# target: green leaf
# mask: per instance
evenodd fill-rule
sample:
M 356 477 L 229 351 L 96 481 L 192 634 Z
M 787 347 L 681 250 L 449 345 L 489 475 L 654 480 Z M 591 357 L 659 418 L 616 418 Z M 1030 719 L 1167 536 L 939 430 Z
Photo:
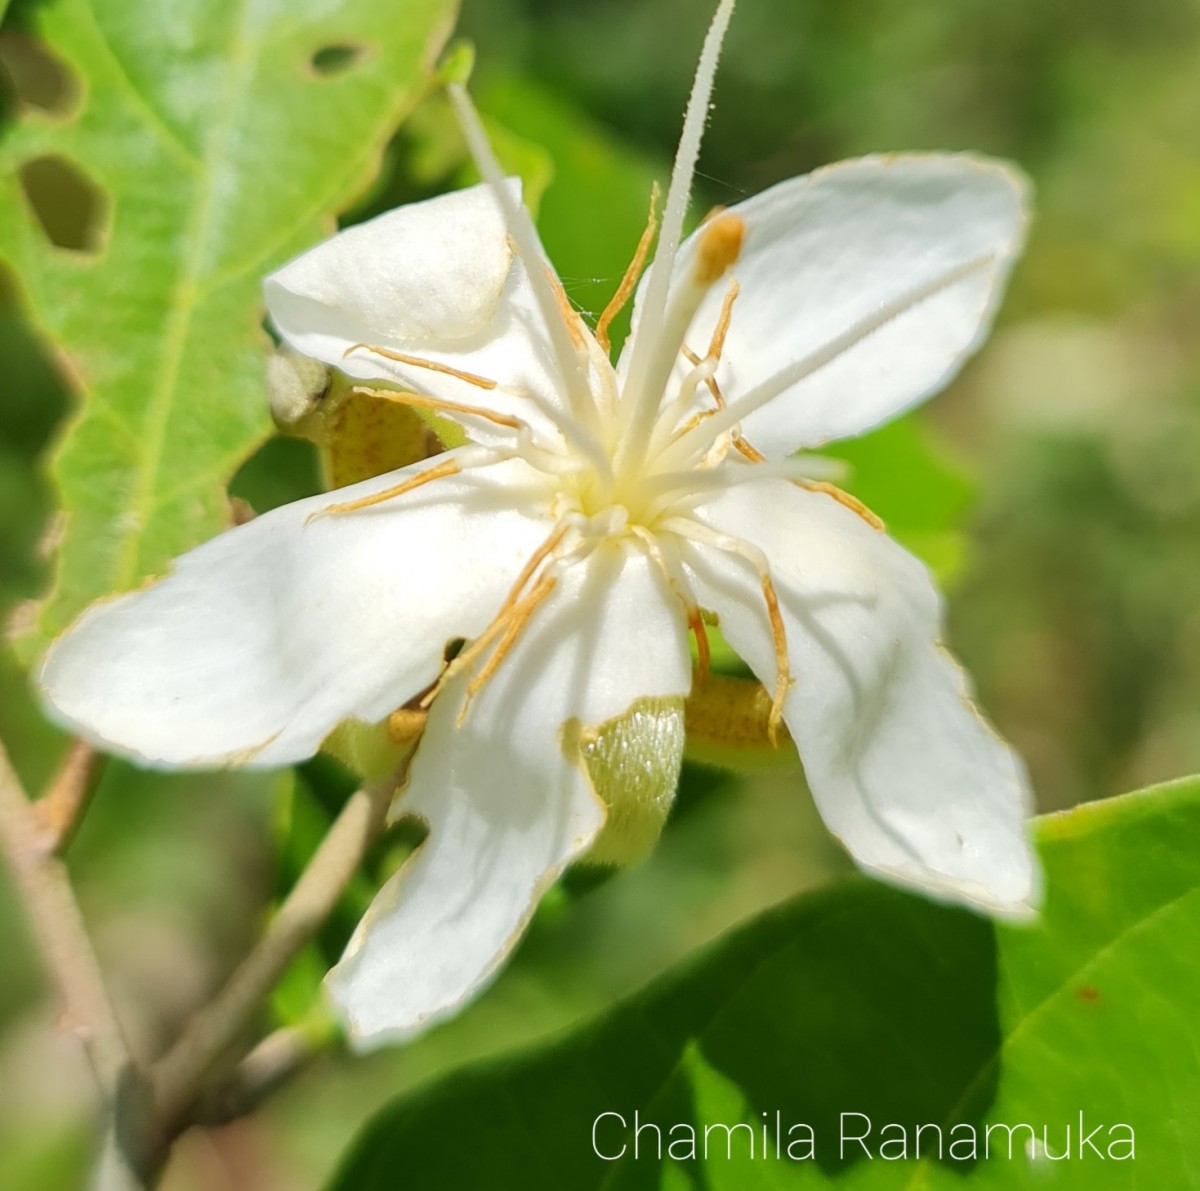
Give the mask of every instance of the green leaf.
M 1193 1185 L 1200 1161 L 1200 869 L 1200 779 L 1191 779 L 1043 819 L 1036 828 L 1049 886 L 1044 913 L 1035 925 L 1001 925 L 858 878 L 788 903 L 742 928 L 604 1017 L 548 1048 L 460 1072 L 385 1108 L 368 1126 L 329 1191 L 381 1191 L 402 1182 L 429 1190 L 480 1186 L 585 1189 L 610 1187 L 935 1189 L 1044 1187 L 1089 1189 Z M 632 1159 L 634 1113 L 660 1126 L 667 1141 L 698 1131 L 698 1160 L 656 1162 L 654 1134 L 643 1133 L 641 1158 Z M 1030 1159 L 1019 1129 L 1010 1159 L 1006 1131 L 995 1128 L 983 1158 L 986 1126 L 1028 1123 L 1060 1154 L 1071 1127 L 1071 1160 Z M 979 1160 L 936 1159 L 933 1131 L 922 1133 L 922 1157 L 915 1159 L 915 1127 L 928 1122 L 943 1127 L 946 1146 L 976 1129 Z M 1134 1162 L 1078 1152 L 1080 1112 L 1102 1154 L 1128 1125 L 1136 1137 Z M 840 1113 L 865 1114 L 871 1158 L 853 1143 L 839 1154 Z M 776 1111 L 785 1148 L 812 1127 L 814 1156 L 809 1161 L 775 1157 Z M 631 1147 L 620 1161 L 603 1161 L 592 1151 L 592 1125 L 601 1112 L 619 1112 L 628 1124 L 605 1117 L 596 1136 L 607 1154 Z M 733 1159 L 719 1130 L 702 1158 L 705 1125 L 752 1125 L 733 1134 Z M 880 1157 L 880 1136 L 907 1137 L 908 1161 Z M 864 1122 L 851 1117 L 846 1134 L 862 1134 Z
M 457 119 L 444 93 L 437 92 L 418 108 L 405 131 L 408 151 L 400 181 L 406 186 L 415 183 L 430 194 L 479 184 L 481 178 L 463 140 Z M 521 178 L 523 202 L 536 217 L 544 192 L 554 176 L 554 164 L 545 149 L 515 132 L 484 112 L 483 117 L 489 141 L 504 172 Z M 414 196 L 403 187 L 395 188 L 376 199 L 373 209 L 380 210 L 411 200 Z
M 259 287 L 263 275 L 333 230 L 332 218 L 367 184 L 389 135 L 420 92 L 456 12 L 456 0 L 225 0 L 188 4 L 141 0 L 48 0 L 31 8 L 32 31 L 85 83 L 80 109 L 63 120 L 29 116 L 8 129 L 0 154 L 0 254 L 19 274 L 31 316 L 55 347 L 84 400 L 59 442 L 52 465 L 64 509 L 54 587 L 22 647 L 31 654 L 92 600 L 162 571 L 172 557 L 228 525 L 225 483 L 268 431 Z

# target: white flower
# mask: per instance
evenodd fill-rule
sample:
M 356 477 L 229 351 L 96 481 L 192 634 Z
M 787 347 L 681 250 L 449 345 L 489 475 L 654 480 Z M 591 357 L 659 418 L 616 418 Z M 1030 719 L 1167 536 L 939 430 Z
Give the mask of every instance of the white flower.
M 463 91 L 451 91 L 487 184 L 392 212 L 335 236 L 266 280 L 269 315 L 290 347 L 460 424 L 469 441 L 435 459 L 267 514 L 186 554 L 163 581 L 90 609 L 49 653 L 39 678 L 53 715 L 90 739 L 154 765 L 287 764 L 310 756 L 341 720 L 378 721 L 431 687 L 436 693 L 398 810 L 427 820 L 429 838 L 380 894 L 330 981 L 360 1044 L 407 1036 L 453 1011 L 494 973 L 556 875 L 591 846 L 623 795 L 595 791 L 582 755 L 599 731 L 637 709 L 663 713 L 666 766 L 679 762 L 670 720 L 693 682 L 688 629 L 703 637 L 703 609 L 762 681 L 798 747 L 822 816 L 861 866 L 886 878 L 999 913 L 1026 913 L 1038 898 L 1038 877 L 1023 826 L 1028 794 L 1020 762 L 971 707 L 960 671 L 938 644 L 940 601 L 925 569 L 792 453 L 875 427 L 943 386 L 981 339 L 1024 228 L 1023 185 L 1007 168 L 963 155 L 919 155 L 855 160 L 783 183 L 723 213 L 678 243 L 728 4 L 723 3 L 705 46 L 668 199 L 656 259 L 639 288 L 632 335 L 617 364 L 564 298 L 512 185 L 503 183 Z M 447 670 L 447 644 L 469 643 Z

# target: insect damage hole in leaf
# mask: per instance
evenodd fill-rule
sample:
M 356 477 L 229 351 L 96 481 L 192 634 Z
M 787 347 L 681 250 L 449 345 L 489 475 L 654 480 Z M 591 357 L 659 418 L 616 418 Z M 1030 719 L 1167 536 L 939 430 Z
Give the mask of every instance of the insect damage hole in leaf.
M 320 47 L 311 55 L 310 66 L 317 75 L 323 78 L 338 76 L 350 70 L 364 60 L 371 51 L 371 47 L 363 43 L 337 43 Z
M 110 205 L 106 192 L 69 159 L 58 155 L 46 155 L 26 160 L 19 169 L 19 179 L 23 195 L 48 241 L 58 248 L 94 255 L 99 253 L 104 243 Z
M 39 39 L 15 28 L 0 34 L 0 77 L 20 108 L 31 108 L 50 116 L 65 118 L 74 114 L 82 94 L 82 87 L 78 77 L 68 64 Z

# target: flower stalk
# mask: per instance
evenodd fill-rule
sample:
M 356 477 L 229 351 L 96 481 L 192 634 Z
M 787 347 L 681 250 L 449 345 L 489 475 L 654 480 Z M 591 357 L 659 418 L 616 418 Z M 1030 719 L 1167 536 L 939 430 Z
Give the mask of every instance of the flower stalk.
M 328 1028 L 297 1027 L 277 1032 L 260 1041 L 224 1080 L 213 1080 L 289 964 L 325 922 L 367 851 L 382 830 L 397 780 L 392 776 L 352 795 L 258 943 L 215 998 L 189 1021 L 176 1043 L 148 1070 L 136 1063 L 109 994 L 60 850 L 65 830 L 48 835 L 43 807 L 81 807 L 96 767 L 96 755 L 76 745 L 45 800 L 31 802 L 0 743 L 0 840 L 46 970 L 62 1003 L 61 1027 L 81 1039 L 111 1121 L 92 1182 L 95 1191 L 136 1191 L 155 1184 L 175 1138 L 191 1124 L 229 1120 L 248 1111 L 325 1047 L 332 1037 Z
M 361 789 L 351 796 L 258 943 L 209 1004 L 191 1019 L 181 1036 L 149 1073 L 156 1121 L 149 1138 L 151 1155 L 176 1135 L 187 1120 L 208 1079 L 235 1046 L 262 1003 L 295 958 L 326 921 L 369 848 L 381 832 L 397 782 L 394 776 Z
M 0 839 L 44 965 L 62 1003 L 62 1028 L 80 1038 L 89 1059 L 98 1086 L 110 1110 L 116 1105 L 124 1076 L 131 1066 L 130 1047 L 108 993 L 64 862 L 57 853 L 57 840 L 49 847 L 45 830 L 38 820 L 37 805 L 29 801 L 5 749 L 0 743 Z

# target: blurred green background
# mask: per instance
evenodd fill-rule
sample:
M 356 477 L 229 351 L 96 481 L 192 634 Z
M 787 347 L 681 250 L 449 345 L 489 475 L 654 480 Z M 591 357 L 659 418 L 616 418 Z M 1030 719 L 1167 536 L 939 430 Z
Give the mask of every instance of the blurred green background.
M 1037 224 L 990 343 L 949 391 L 906 422 L 843 452 L 859 468 L 853 485 L 948 584 L 950 643 L 973 675 L 982 705 L 1027 759 L 1042 809 L 1055 809 L 1200 769 L 1200 10 L 1193 0 L 1014 0 L 1003 6 L 977 0 L 743 0 L 728 38 L 695 208 L 728 203 L 822 163 L 881 149 L 971 149 L 1016 160 L 1035 181 Z M 546 901 L 517 960 L 478 1006 L 416 1046 L 358 1061 L 328 1057 L 253 1119 L 185 1141 L 164 1185 L 169 1189 L 315 1189 L 364 1115 L 389 1095 L 447 1066 L 555 1031 L 634 987 L 731 923 L 847 866 L 821 829 L 795 772 L 736 779 L 690 770 L 662 845 L 646 865 L 608 880 L 576 875 Z M 651 179 L 665 179 L 710 4 L 689 0 L 466 0 L 459 28 L 480 50 L 474 89 L 503 154 L 541 182 L 540 229 L 572 297 L 586 311 L 602 308 L 641 233 Z M 218 775 L 163 779 L 112 765 L 71 857 L 133 1035 L 148 1049 L 231 967 L 280 882 L 280 821 L 321 816 L 329 776 Z M 55 1034 L 25 942 L 7 947 L 0 999 L 0 1189 L 76 1187 L 90 1147 L 88 1076 L 74 1043 Z M 63 377 L 20 313 L 19 280 L 0 272 L 0 609 L 7 618 L 47 582 L 39 541 L 54 528 L 42 458 L 71 403 Z M 463 151 L 436 98 L 419 110 L 388 149 L 383 174 L 348 219 L 463 181 Z M 37 713 L 15 660 L 0 655 L 0 734 L 32 790 L 52 773 L 65 742 Z M 32 4 L 15 0 L 0 33 L 6 112 L 21 104 L 52 109 L 72 80 L 54 77 L 23 30 Z M 315 471 L 303 443 L 266 446 L 233 486 L 260 509 L 312 489 Z M 64 179 L 39 183 L 69 231 L 84 210 Z M 24 934 L 6 887 L 0 888 L 0 928 L 6 941 Z

